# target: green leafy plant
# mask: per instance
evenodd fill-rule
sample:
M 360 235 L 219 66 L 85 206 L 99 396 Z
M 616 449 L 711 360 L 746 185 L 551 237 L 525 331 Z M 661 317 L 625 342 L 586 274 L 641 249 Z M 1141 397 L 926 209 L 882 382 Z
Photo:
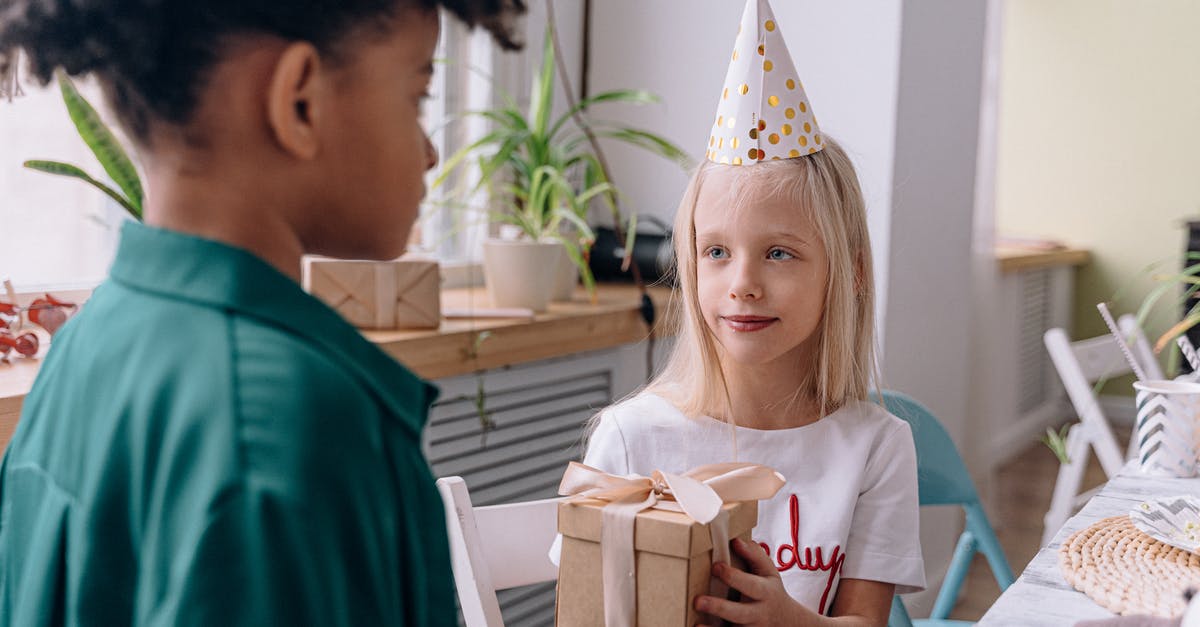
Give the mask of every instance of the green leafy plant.
M 478 367 L 478 359 L 481 346 L 491 335 L 491 331 L 483 331 L 475 334 L 472 342 L 466 351 L 468 360 L 475 364 L 476 384 L 476 393 L 473 403 L 480 425 L 481 447 L 486 448 L 487 435 L 491 430 L 497 428 L 491 412 L 487 408 L 487 399 L 484 375 L 484 370 Z
M 626 89 L 607 91 L 582 99 L 569 110 L 552 118 L 556 60 L 551 32 L 548 27 L 543 46 L 543 63 L 533 81 L 528 112 L 522 112 L 507 96 L 503 107 L 466 113 L 490 120 L 494 129 L 450 156 L 431 186 L 436 189 L 445 184 L 450 175 L 466 164 L 479 164 L 479 181 L 469 189 L 458 189 L 453 195 L 472 194 L 487 186 L 489 198 L 503 209 L 492 213 L 492 219 L 518 227 L 525 237 L 535 241 L 554 240 L 562 242 L 571 260 L 579 267 L 585 285 L 590 291 L 595 284 L 586 259 L 595 237 L 585 218 L 591 200 L 601 198 L 615 211 L 618 189 L 608 180 L 585 132 L 569 123 L 575 116 L 589 113 L 589 108 L 602 103 L 646 104 L 659 102 L 656 96 L 644 90 Z M 691 164 L 689 156 L 671 142 L 653 133 L 623 125 L 589 118 L 587 123 L 595 136 L 614 139 L 649 151 L 689 168 Z
M 119 204 L 136 220 L 142 220 L 143 189 L 140 178 L 132 162 L 112 131 L 107 127 L 94 108 L 79 92 L 68 76 L 60 70 L 55 75 L 70 117 L 81 137 L 99 161 L 103 169 L 119 189 L 115 189 L 92 176 L 76 165 L 53 160 L 30 160 L 23 163 L 25 167 L 47 173 L 79 179 L 97 188 Z
M 1188 265 L 1178 272 L 1152 275 L 1155 281 L 1161 283 L 1144 298 L 1136 316 L 1137 324 L 1142 327 L 1155 306 L 1174 290 L 1178 290 L 1177 297 L 1166 299 L 1176 312 L 1200 290 L 1200 253 L 1189 252 L 1184 255 Z M 1183 318 L 1160 336 L 1155 342 L 1154 349 L 1156 353 L 1160 352 L 1178 337 L 1200 323 L 1200 302 L 1188 309 Z M 1178 352 L 1173 350 L 1170 354 L 1171 362 L 1169 366 L 1171 372 L 1177 369 Z
M 1070 459 L 1067 450 L 1067 439 L 1071 425 L 1065 425 L 1057 432 L 1053 429 L 1048 427 L 1044 436 L 1040 439 L 1042 443 L 1046 445 L 1057 458 L 1061 464 L 1070 464 Z

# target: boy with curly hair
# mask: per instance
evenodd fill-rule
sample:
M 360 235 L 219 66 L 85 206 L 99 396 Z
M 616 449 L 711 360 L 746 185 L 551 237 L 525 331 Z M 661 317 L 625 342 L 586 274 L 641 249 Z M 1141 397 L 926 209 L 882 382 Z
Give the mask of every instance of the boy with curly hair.
M 424 191 L 422 177 L 437 157 L 418 121 L 438 36 L 438 4 L 472 25 L 484 25 L 504 47 L 513 48 L 513 20 L 524 8 L 522 0 L 0 0 L 0 51 L 24 49 L 33 75 L 46 83 L 56 67 L 71 75 L 93 74 L 143 157 L 148 188 L 143 223 L 126 223 L 109 278 L 54 340 L 0 469 L 0 625 L 452 625 L 455 607 L 443 511 L 419 440 L 435 390 L 382 352 L 298 285 L 302 254 L 389 260 L 402 252 Z

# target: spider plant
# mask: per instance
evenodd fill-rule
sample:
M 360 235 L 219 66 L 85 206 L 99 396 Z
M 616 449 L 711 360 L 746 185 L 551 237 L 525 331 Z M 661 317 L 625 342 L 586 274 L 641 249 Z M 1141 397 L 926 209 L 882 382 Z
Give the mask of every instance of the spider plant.
M 1144 298 L 1135 318 L 1139 326 L 1144 326 L 1146 320 L 1157 303 L 1173 291 L 1183 288 L 1177 298 L 1167 299 L 1176 310 L 1191 299 L 1200 288 L 1200 253 L 1188 252 L 1185 256 L 1188 265 L 1180 271 L 1172 274 L 1157 274 L 1153 276 L 1154 280 L 1161 283 Z M 1171 327 L 1156 340 L 1154 347 L 1155 354 L 1166 348 L 1176 338 L 1184 334 L 1193 327 L 1200 323 L 1200 301 L 1187 310 L 1182 319 Z M 1179 355 L 1177 351 L 1172 351 L 1169 355 L 1170 360 L 1169 371 L 1176 372 Z
M 478 164 L 479 181 L 469 189 L 458 189 L 452 195 L 473 194 L 486 186 L 493 207 L 492 220 L 517 226 L 525 238 L 536 241 L 555 240 L 562 242 L 572 262 L 578 267 L 585 285 L 590 292 L 595 284 L 586 260 L 595 236 L 585 219 L 590 202 L 598 197 L 615 209 L 619 189 L 606 177 L 584 131 L 569 123 L 576 114 L 587 114 L 592 106 L 604 103 L 646 104 L 659 102 L 656 96 L 644 90 L 622 89 L 607 91 L 585 98 L 557 117 L 552 117 L 556 59 L 549 27 L 544 40 L 542 66 L 533 80 L 528 111 L 524 112 L 505 96 L 505 106 L 465 114 L 488 119 L 493 130 L 450 156 L 431 186 L 435 189 L 441 187 L 452 173 L 467 164 Z M 644 149 L 680 164 L 684 168 L 691 166 L 689 157 L 676 145 L 653 133 L 611 122 L 587 119 L 594 136 L 613 139 Z
M 93 177 L 76 165 L 53 160 L 30 160 L 23 163 L 24 167 L 43 172 L 79 179 L 95 187 L 110 197 L 120 205 L 136 220 L 142 220 L 143 189 L 136 168 L 112 132 L 104 123 L 94 108 L 79 92 L 68 76 L 59 69 L 55 75 L 68 113 L 80 136 L 92 151 L 111 180 L 118 186 L 118 190 Z

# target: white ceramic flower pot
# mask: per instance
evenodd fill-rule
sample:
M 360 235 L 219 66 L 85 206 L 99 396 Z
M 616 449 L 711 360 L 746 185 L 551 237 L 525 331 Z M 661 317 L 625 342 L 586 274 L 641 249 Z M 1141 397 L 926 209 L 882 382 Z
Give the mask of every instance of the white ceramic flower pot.
M 494 307 L 524 307 L 540 312 L 546 310 L 557 276 L 558 270 L 566 257 L 562 244 L 554 242 L 511 241 L 489 239 L 483 244 L 485 281 Z
M 562 244 L 557 243 L 561 250 L 561 261 L 557 269 L 551 296 L 552 301 L 564 302 L 573 300 L 580 276 L 578 267 L 570 258 Z

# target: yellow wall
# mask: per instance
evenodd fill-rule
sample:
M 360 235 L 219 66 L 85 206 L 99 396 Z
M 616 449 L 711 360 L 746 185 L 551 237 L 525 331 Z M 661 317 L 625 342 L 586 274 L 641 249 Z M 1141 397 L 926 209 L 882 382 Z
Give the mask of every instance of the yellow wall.
M 1200 0 L 1006 0 L 1002 46 L 996 213 L 998 234 L 1058 238 L 1094 251 L 1093 265 L 1079 271 L 1075 303 L 1075 337 L 1086 337 L 1106 332 L 1094 305 L 1119 293 L 1115 314 L 1134 310 L 1156 284 L 1144 270 L 1151 263 L 1167 260 L 1171 269 L 1179 266 L 1185 241 L 1184 219 L 1200 217 Z M 1175 321 L 1176 312 L 1161 308 L 1146 326 L 1155 338 Z

